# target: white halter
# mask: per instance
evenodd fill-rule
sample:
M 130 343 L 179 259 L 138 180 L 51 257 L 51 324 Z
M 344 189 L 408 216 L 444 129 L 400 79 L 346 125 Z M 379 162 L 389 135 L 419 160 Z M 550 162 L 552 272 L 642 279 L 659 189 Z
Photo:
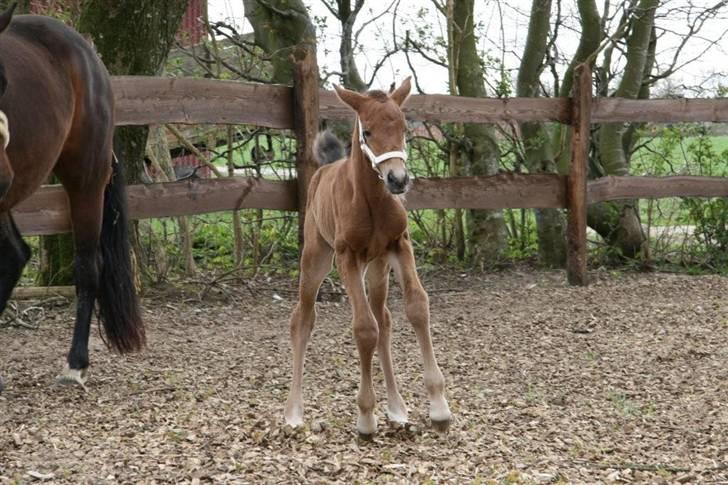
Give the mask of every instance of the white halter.
M 406 144 L 406 137 L 403 137 L 403 141 L 402 150 L 385 152 L 377 156 L 366 143 L 363 127 L 360 118 L 357 117 L 357 121 L 359 133 L 359 139 L 361 150 L 368 158 L 374 171 L 378 173 L 379 178 L 383 180 L 383 176 L 378 168 L 378 165 L 383 162 L 392 158 L 400 158 L 406 162 L 407 161 Z
M 9 126 L 7 117 L 4 112 L 0 110 L 0 137 L 6 149 L 10 141 L 10 137 Z

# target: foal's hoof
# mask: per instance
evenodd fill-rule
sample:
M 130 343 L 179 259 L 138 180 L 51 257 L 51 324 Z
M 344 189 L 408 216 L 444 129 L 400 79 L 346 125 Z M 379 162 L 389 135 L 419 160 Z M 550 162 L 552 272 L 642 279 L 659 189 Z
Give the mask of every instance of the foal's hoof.
M 449 429 L 451 421 L 452 420 L 449 419 L 445 420 L 431 420 L 431 423 L 432 427 L 436 432 L 441 433 L 447 433 Z
M 71 369 L 67 366 L 63 371 L 63 372 L 56 377 L 56 383 L 60 385 L 77 385 L 81 387 L 84 391 L 89 392 L 85 384 L 87 377 L 86 378 L 87 370 L 85 369 Z
M 1 377 L 0 380 L 0 392 L 1 394 L 4 388 L 4 383 Z
M 363 433 L 360 431 L 357 432 L 359 441 L 366 442 L 372 442 L 376 433 Z

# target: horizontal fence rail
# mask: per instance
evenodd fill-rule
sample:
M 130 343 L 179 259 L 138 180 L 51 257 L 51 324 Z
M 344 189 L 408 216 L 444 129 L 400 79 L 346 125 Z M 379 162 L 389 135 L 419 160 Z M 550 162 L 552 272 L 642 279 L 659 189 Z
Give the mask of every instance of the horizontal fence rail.
M 135 219 L 182 216 L 250 208 L 297 211 L 297 189 L 295 180 L 277 181 L 246 177 L 235 177 L 226 179 L 198 179 L 189 181 L 129 186 L 128 191 L 130 216 Z M 536 174 L 532 175 L 508 173 L 487 177 L 418 178 L 406 198 L 407 210 L 456 208 L 469 209 L 536 208 L 566 208 L 566 177 L 552 174 Z M 728 178 L 679 176 L 675 177 L 609 177 L 588 181 L 587 198 L 589 204 L 608 200 L 658 198 L 673 196 L 728 197 Z M 70 229 L 67 198 L 61 186 L 46 186 L 15 208 L 13 214 L 22 233 L 26 235 L 45 235 L 66 232 Z
M 292 100 L 292 88 L 285 86 L 202 79 L 120 76 L 111 78 L 116 98 L 116 119 L 118 125 L 142 125 L 156 123 L 209 124 L 249 124 L 278 129 L 293 129 Z M 441 95 L 412 95 L 405 106 L 406 116 L 420 121 L 443 122 L 472 122 L 477 123 L 547 121 L 571 124 L 571 98 L 475 98 Z M 728 122 L 728 99 L 678 99 L 634 100 L 619 98 L 593 98 L 592 123 L 622 122 Z M 322 90 L 319 97 L 320 117 L 327 119 L 350 119 L 353 115 L 336 97 L 335 92 Z

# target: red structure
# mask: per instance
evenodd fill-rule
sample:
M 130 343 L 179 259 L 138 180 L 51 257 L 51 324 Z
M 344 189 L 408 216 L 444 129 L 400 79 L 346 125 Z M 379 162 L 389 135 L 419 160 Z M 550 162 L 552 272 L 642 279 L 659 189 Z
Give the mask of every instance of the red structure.
M 207 7 L 207 0 L 189 0 L 187 9 L 181 23 L 177 38 L 179 42 L 186 46 L 194 46 L 204 41 L 207 35 L 205 22 L 208 14 Z

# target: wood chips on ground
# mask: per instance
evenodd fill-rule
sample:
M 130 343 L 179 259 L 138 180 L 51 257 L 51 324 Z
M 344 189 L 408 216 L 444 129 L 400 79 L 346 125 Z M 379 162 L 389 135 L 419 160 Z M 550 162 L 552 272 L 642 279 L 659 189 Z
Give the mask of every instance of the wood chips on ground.
M 519 270 L 485 275 L 436 274 L 424 278 L 431 297 L 433 335 L 455 419 L 447 436 L 430 430 L 418 351 L 413 332 L 404 319 L 401 295 L 395 291 L 390 299 L 395 322 L 393 348 L 401 392 L 410 409 L 410 429 L 394 429 L 384 421 L 385 399 L 382 377 L 375 359 L 380 433 L 370 442 L 360 442 L 354 431 L 359 365 L 350 327 L 350 310 L 346 301 L 318 303 L 319 319 L 307 357 L 304 385 L 306 428 L 294 431 L 282 425 L 282 409 L 289 385 L 290 361 L 287 322 L 295 286 L 287 283 L 233 291 L 202 303 L 166 295 L 152 295 L 144 300 L 150 347 L 143 354 L 120 357 L 109 353 L 93 328 L 89 389 L 54 386 L 54 377 L 62 367 L 71 333 L 72 307 L 47 307 L 39 329 L 0 328 L 0 371 L 7 383 L 0 400 L 0 481 L 60 483 L 355 483 L 595 483 L 599 482 L 728 483 L 728 278 L 713 276 L 694 277 L 665 274 L 629 274 L 595 271 L 590 288 L 568 288 L 563 273 Z

